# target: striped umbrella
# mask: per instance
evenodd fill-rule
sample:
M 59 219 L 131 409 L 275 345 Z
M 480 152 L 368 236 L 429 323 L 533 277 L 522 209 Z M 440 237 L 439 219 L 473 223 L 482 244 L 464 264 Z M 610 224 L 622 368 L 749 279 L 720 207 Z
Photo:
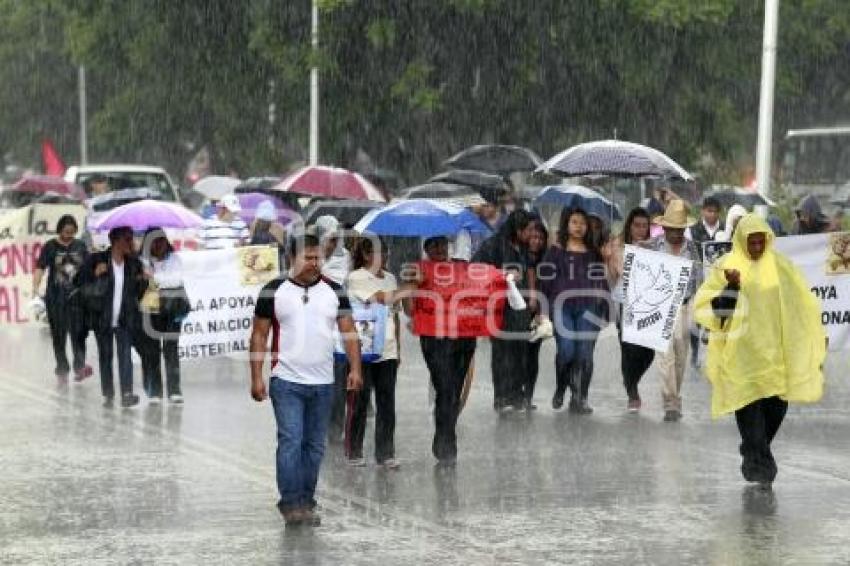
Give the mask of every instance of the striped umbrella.
M 686 170 L 665 154 L 653 148 L 634 143 L 616 140 L 604 140 L 576 145 L 556 155 L 538 167 L 537 172 L 546 172 L 568 177 L 595 175 L 602 175 L 618 177 L 659 177 L 692 181 L 692 177 Z

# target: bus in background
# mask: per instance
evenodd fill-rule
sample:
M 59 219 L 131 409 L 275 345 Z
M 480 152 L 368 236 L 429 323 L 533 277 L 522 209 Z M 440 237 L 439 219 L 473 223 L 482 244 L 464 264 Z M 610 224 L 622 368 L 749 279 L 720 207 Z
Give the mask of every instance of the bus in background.
M 815 195 L 823 205 L 850 206 L 850 126 L 789 130 L 785 136 L 781 172 L 781 183 L 795 200 L 807 194 Z

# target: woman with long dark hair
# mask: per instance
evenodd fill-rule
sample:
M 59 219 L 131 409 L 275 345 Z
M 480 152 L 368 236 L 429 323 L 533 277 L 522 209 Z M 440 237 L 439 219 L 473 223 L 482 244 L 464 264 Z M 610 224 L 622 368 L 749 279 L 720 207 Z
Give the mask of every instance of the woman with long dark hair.
M 620 316 L 617 323 L 619 340 L 621 349 L 621 370 L 625 389 L 628 397 L 627 408 L 628 412 L 638 412 L 641 407 L 641 400 L 638 390 L 638 384 L 643 376 L 652 364 L 655 353 L 652 349 L 622 341 L 622 329 L 620 320 L 622 313 L 622 304 L 625 300 L 622 279 L 624 246 L 637 244 L 648 240 L 650 236 L 650 227 L 651 219 L 649 213 L 644 209 L 639 207 L 632 210 L 627 217 L 622 233 L 615 243 L 609 267 L 613 283 L 612 296 L 615 302 L 620 303 Z
M 77 275 L 88 257 L 88 251 L 83 241 L 75 237 L 78 231 L 77 221 L 70 215 L 64 215 L 58 219 L 56 227 L 56 237 L 48 241 L 41 250 L 33 276 L 32 295 L 37 297 L 45 271 L 49 271 L 44 299 L 48 317 L 56 363 L 55 374 L 60 383 L 66 382 L 70 371 L 66 350 L 66 343 L 69 336 L 72 348 L 75 381 L 80 381 L 92 375 L 92 368 L 85 363 L 86 348 L 85 341 L 87 332 L 82 305 L 80 301 Z
M 522 388 L 527 379 L 524 374 L 527 367 L 527 342 L 517 338 L 516 334 L 528 333 L 532 317 L 529 309 L 515 310 L 507 306 L 505 310 L 501 331 L 515 335 L 507 339 L 495 337 L 491 338 L 491 368 L 494 390 L 494 409 L 501 412 L 523 409 L 525 404 Z M 526 210 L 515 210 L 509 216 L 496 234 L 484 242 L 472 258 L 472 262 L 488 264 L 505 271 L 514 273 L 517 287 L 520 291 L 528 290 L 528 266 L 527 247 L 530 231 L 531 216 Z
M 399 465 L 394 449 L 395 409 L 395 393 L 400 353 L 400 328 L 397 304 L 395 296 L 398 289 L 396 278 L 385 269 L 388 249 L 382 241 L 375 237 L 363 237 L 355 246 L 352 261 L 353 270 L 346 279 L 346 288 L 350 298 L 363 303 L 378 303 L 388 307 L 383 350 L 378 361 L 363 364 L 363 387 L 358 391 L 350 393 L 356 396 L 353 408 L 347 419 L 346 434 L 346 449 L 349 465 L 364 466 L 363 447 L 371 391 L 375 391 L 375 455 L 377 463 L 387 469 L 397 469 Z
M 593 412 L 588 402 L 589 386 L 593 371 L 593 355 L 599 331 L 599 320 L 607 318 L 607 298 L 609 289 L 605 265 L 599 250 L 595 249 L 589 238 L 587 213 L 580 209 L 567 209 L 562 212 L 558 236 L 560 245 L 551 247 L 546 253 L 538 270 L 542 292 L 546 299 L 545 308 L 554 324 L 557 350 L 556 363 L 556 389 L 552 402 L 553 409 L 559 410 L 563 405 L 566 389 L 570 388 L 571 396 L 569 407 L 570 413 L 589 414 Z
M 529 286 L 530 290 L 539 290 L 539 283 L 537 279 L 537 269 L 545 254 L 549 243 L 549 233 L 542 220 L 538 215 L 533 214 L 531 224 L 528 248 Z M 539 355 L 543 340 L 536 340 L 527 343 L 526 369 L 524 377 L 523 392 L 526 410 L 536 410 L 537 406 L 533 402 L 533 396 L 539 371 Z M 531 300 L 531 311 L 539 312 L 539 306 L 535 298 Z

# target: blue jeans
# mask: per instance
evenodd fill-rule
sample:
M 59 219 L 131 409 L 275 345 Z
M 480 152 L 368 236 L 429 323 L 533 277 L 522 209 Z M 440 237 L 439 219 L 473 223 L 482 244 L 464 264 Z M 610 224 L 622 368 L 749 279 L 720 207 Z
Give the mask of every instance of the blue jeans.
M 334 394 L 334 384 L 320 385 L 309 385 L 296 383 L 273 377 L 270 383 L 269 392 L 276 418 L 278 442 L 276 457 L 276 474 L 280 500 L 279 507 L 284 511 L 312 506 L 320 467 L 324 451 L 325 442 Z
M 596 341 L 601 328 L 584 315 L 598 315 L 594 309 L 588 306 L 581 306 L 565 303 L 560 311 L 555 313 L 555 337 L 557 353 L 556 358 L 556 393 L 562 395 L 569 386 L 574 397 L 586 399 L 593 371 L 593 358 Z

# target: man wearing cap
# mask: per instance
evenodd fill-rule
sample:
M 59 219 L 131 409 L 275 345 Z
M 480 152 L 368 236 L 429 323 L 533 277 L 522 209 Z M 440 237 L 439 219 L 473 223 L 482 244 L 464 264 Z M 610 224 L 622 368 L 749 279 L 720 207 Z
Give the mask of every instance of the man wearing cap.
M 689 303 L 702 279 L 702 274 L 699 251 L 693 242 L 685 238 L 685 231 L 688 227 L 688 211 L 686 203 L 679 199 L 674 199 L 667 205 L 664 215 L 656 221 L 664 230 L 664 234 L 651 239 L 641 246 L 652 250 L 681 258 L 693 262 L 693 267 L 683 303 L 676 316 L 676 322 L 668 351 L 658 356 L 661 374 L 662 397 L 665 414 L 664 422 L 678 422 L 682 415 L 681 388 L 688 360 L 689 344 Z
M 205 249 L 226 249 L 243 245 L 249 239 L 249 232 L 247 224 L 236 214 L 242 210 L 239 202 L 235 194 L 227 194 L 218 203 L 215 217 L 205 220 L 202 230 L 201 238 Z

